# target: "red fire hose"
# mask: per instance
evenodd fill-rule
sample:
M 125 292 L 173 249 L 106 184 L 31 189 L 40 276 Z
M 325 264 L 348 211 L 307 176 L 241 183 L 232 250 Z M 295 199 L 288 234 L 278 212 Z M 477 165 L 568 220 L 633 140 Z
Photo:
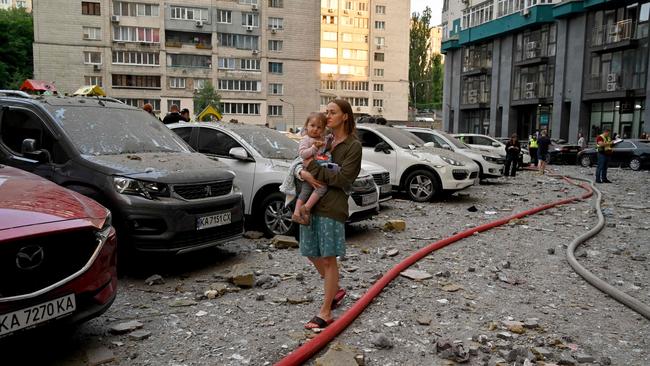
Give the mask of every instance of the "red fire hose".
M 593 193 L 592 188 L 585 183 L 578 184 L 566 177 L 562 178 L 571 184 L 576 185 L 588 191 L 580 197 L 573 197 L 561 200 L 531 209 L 491 222 L 472 228 L 428 245 L 408 257 L 391 269 L 372 286 L 351 308 L 314 338 L 297 349 L 278 362 L 275 366 L 286 366 L 301 365 L 322 349 L 334 338 L 352 323 L 382 290 L 403 271 L 418 261 L 431 253 L 452 243 L 471 236 L 475 233 L 482 232 L 507 223 L 514 219 L 525 217 L 556 206 L 570 203 L 591 197 Z

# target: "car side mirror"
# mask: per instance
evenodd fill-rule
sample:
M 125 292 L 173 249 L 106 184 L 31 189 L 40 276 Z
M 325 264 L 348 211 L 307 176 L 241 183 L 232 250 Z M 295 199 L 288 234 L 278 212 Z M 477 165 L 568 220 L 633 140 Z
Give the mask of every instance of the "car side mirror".
M 386 154 L 390 154 L 390 151 L 391 149 L 389 144 L 385 142 L 379 142 L 375 147 L 375 151 L 377 152 L 382 151 Z
M 501 145 L 497 142 L 493 142 L 492 141 L 491 146 L 496 147 L 500 147 Z
M 436 144 L 434 142 L 430 141 L 429 142 L 425 142 L 423 146 L 426 147 L 436 147 Z
M 229 156 L 239 160 L 249 160 L 249 157 L 247 152 L 244 148 L 240 147 L 234 147 L 229 150 Z
M 447 144 L 443 144 L 442 147 L 444 149 L 448 150 L 452 150 L 451 146 Z
M 36 141 L 33 139 L 24 139 L 21 146 L 21 153 L 24 157 L 29 159 L 34 160 L 40 163 L 47 163 L 51 162 L 51 156 L 49 151 L 45 149 L 36 150 Z

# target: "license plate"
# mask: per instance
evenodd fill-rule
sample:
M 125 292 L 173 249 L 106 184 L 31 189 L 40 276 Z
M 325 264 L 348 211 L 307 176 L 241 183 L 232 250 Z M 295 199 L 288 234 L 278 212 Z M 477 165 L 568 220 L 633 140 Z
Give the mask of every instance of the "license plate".
M 231 212 L 224 212 L 221 213 L 200 217 L 197 218 L 197 230 L 200 230 L 219 226 L 226 225 L 231 223 Z
M 0 315 L 0 337 L 24 328 L 30 327 L 37 324 L 69 314 L 75 311 L 76 306 L 74 293 L 60 298 L 36 305 L 10 313 Z
M 388 184 L 387 184 L 380 187 L 380 191 L 382 194 L 385 193 L 390 193 L 392 190 L 392 185 Z
M 376 202 L 377 201 L 377 197 L 376 194 L 367 194 L 361 196 L 362 200 L 362 206 L 364 206 L 372 204 Z

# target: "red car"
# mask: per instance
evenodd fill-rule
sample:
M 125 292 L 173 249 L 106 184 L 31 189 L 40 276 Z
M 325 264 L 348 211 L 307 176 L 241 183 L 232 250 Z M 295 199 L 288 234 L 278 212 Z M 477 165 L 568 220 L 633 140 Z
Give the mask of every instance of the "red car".
M 89 198 L 61 187 L 47 180 L 22 170 L 0 165 L 0 338 L 28 329 L 52 324 L 77 323 L 100 315 L 110 307 L 116 296 L 116 238 L 108 210 Z

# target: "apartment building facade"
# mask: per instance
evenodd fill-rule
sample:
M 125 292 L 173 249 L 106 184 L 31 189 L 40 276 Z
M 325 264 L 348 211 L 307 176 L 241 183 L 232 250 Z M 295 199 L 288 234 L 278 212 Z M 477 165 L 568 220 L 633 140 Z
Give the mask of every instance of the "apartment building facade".
M 32 0 L 0 0 L 0 9 L 6 10 L 12 8 L 20 8 L 24 9 L 28 12 L 31 12 L 32 4 Z
M 635 138 L 650 130 L 645 121 L 650 117 L 647 107 L 650 83 L 648 79 L 648 32 L 650 16 L 650 3 L 642 1 L 582 0 L 559 1 L 543 0 L 448 1 L 443 6 L 443 36 L 442 51 L 446 53 L 443 107 L 444 129 L 455 132 L 474 132 L 505 137 L 515 132 L 522 138 L 546 128 L 552 137 L 576 142 L 580 132 L 592 141 L 607 127 L 622 137 Z
M 267 124 L 282 130 L 300 126 L 305 115 L 319 108 L 319 42 L 320 38 L 319 3 L 293 0 L 177 1 L 143 0 L 133 1 L 101 0 L 56 2 L 36 0 L 34 4 L 34 78 L 55 81 L 59 91 L 72 92 L 81 86 L 94 84 L 102 86 L 108 95 L 138 107 L 150 102 L 164 116 L 172 103 L 190 109 L 191 113 L 198 114 L 193 108 L 193 92 L 210 80 L 221 96 L 220 108 L 226 121 L 234 119 L 244 123 Z
M 409 23 L 410 5 L 407 0 L 392 1 L 384 0 L 353 1 L 341 0 L 321 0 L 320 95 L 320 105 L 324 106 L 334 96 L 349 100 L 356 115 L 382 116 L 388 120 L 399 121 L 406 121 L 408 116 L 408 81 Z

